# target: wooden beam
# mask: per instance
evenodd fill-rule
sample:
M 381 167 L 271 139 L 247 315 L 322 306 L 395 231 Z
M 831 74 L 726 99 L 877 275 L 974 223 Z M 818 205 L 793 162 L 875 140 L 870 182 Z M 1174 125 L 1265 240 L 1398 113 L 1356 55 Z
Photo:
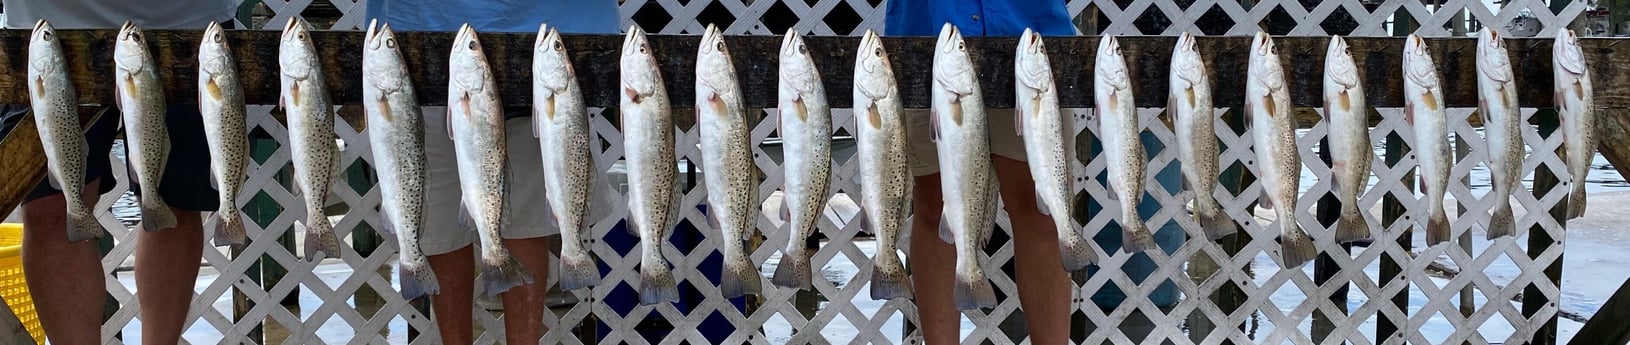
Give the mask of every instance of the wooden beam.
M 1626 280 L 1621 286 L 1602 306 L 1595 315 L 1582 326 L 1569 343 L 1573 345 L 1596 344 L 1621 344 L 1630 343 L 1630 328 L 1624 327 L 1624 321 L 1630 318 L 1630 280 Z
M 21 204 L 29 192 L 33 191 L 48 174 L 45 168 L 46 159 L 32 114 L 30 113 L 23 116 L 9 134 L 0 139 L 0 162 L 5 162 L 0 168 L 0 214 L 9 214 Z M 80 118 L 84 128 L 88 128 L 103 115 L 105 107 L 81 107 Z
M 111 64 L 114 30 L 60 30 L 60 36 L 68 53 L 68 65 L 82 102 L 109 103 L 112 99 Z M 623 37 L 615 35 L 566 35 L 566 40 L 589 106 L 614 106 L 617 102 L 618 53 Z M 276 104 L 278 82 L 276 61 L 279 32 L 262 30 L 229 31 L 249 104 Z M 1401 107 L 1400 57 L 1403 38 L 1348 38 L 1367 88 L 1367 104 L 1378 107 Z M 447 57 L 453 34 L 448 32 L 401 32 L 398 36 L 422 105 L 445 105 Z M 779 36 L 733 36 L 728 38 L 748 107 L 774 107 Z M 196 48 L 201 31 L 147 31 L 170 103 L 195 103 Z M 1092 65 L 1098 37 L 1047 37 L 1062 107 L 1091 108 Z M 523 33 L 487 33 L 480 36 L 495 71 L 503 102 L 513 105 L 530 104 L 530 52 L 536 35 Z M 360 54 L 363 32 L 324 31 L 313 33 L 333 100 L 339 104 L 360 104 Z M 1172 37 L 1126 37 L 1119 40 L 1133 72 L 1137 104 L 1146 107 L 1164 107 Z M 1288 74 L 1294 104 L 1304 107 L 1319 107 L 1320 77 L 1328 37 L 1280 37 L 1275 40 Z M 1551 107 L 1550 39 L 1508 38 L 1507 43 L 1519 87 L 1519 103 L 1526 107 Z M 1630 49 L 1619 48 L 1620 38 L 1584 38 L 1580 39 L 1593 70 L 1599 107 L 1630 108 L 1630 74 L 1620 71 L 1620 61 L 1630 61 Z M 1212 65 L 1216 106 L 1236 107 L 1242 103 L 1249 37 L 1204 37 L 1198 43 Z M 967 40 L 978 66 L 985 103 L 993 107 L 1012 107 L 1013 48 L 1018 41 L 1011 37 L 972 37 Z M 1427 39 L 1440 66 L 1448 107 L 1475 107 L 1475 40 L 1470 38 Z M 901 85 L 902 99 L 907 107 L 925 108 L 934 41 L 932 37 L 893 37 L 884 39 Z M 805 40 L 819 65 L 832 107 L 850 107 L 853 60 L 858 37 L 810 37 Z M 699 36 L 652 35 L 650 43 L 658 55 L 672 105 L 692 104 L 693 67 Z M 27 30 L 0 30 L 0 75 L 23 76 L 26 71 Z M 0 103 L 27 104 L 23 78 L 4 78 L 0 80 Z

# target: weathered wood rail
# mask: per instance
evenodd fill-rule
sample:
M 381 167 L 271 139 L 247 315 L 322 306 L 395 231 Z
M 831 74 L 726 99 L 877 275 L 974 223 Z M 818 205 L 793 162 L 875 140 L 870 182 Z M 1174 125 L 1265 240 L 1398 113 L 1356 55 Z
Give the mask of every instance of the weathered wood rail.
M 110 103 L 113 98 L 111 66 L 114 30 L 61 30 L 60 34 L 81 102 Z M 1402 107 L 1401 54 L 1404 38 L 1354 37 L 1347 39 L 1366 86 L 1367 103 L 1374 107 Z M 617 65 L 604 62 L 618 59 L 622 35 L 564 35 L 589 106 L 614 106 L 617 102 Z M 278 30 L 229 30 L 228 37 L 238 61 L 248 104 L 276 104 Z M 147 36 L 169 100 L 176 103 L 196 103 L 196 52 L 201 31 L 147 31 Z M 774 108 L 779 36 L 735 36 L 727 37 L 748 107 Z M 447 59 L 453 32 L 398 32 L 398 36 L 422 105 L 445 105 Z M 1059 105 L 1068 108 L 1090 108 L 1092 75 L 1098 37 L 1047 37 L 1046 42 L 1060 92 Z M 335 104 L 360 104 L 362 32 L 321 31 L 312 33 Z M 1170 56 L 1176 38 L 1136 36 L 1119 38 L 1133 75 L 1139 107 L 1164 107 Z M 1526 107 L 1551 107 L 1551 39 L 1507 37 L 1506 42 L 1519 88 L 1519 104 Z M 1581 38 L 1595 80 L 1597 106 L 1607 108 L 1630 108 L 1630 73 L 1625 73 L 1620 62 L 1630 61 L 1630 49 L 1617 48 L 1630 40 L 1613 38 Z M 1239 107 L 1243 98 L 1249 37 L 1201 37 L 1198 42 L 1214 76 L 1214 104 L 1219 107 Z M 1306 107 L 1319 107 L 1320 78 L 1328 37 L 1279 37 L 1274 39 L 1286 66 L 1294 104 Z M 1427 38 L 1444 84 L 1445 104 L 1450 107 L 1475 107 L 1475 38 Z M 976 61 L 986 104 L 993 107 L 1012 107 L 1013 38 L 973 37 L 966 39 Z M 831 107 L 844 108 L 850 106 L 855 37 L 810 37 L 805 38 L 822 74 Z M 651 35 L 651 44 L 659 59 L 672 104 L 682 106 L 692 104 L 693 62 L 700 37 L 692 35 Z M 484 33 L 480 37 L 500 85 L 528 85 L 535 34 Z M 932 37 L 892 37 L 883 39 L 902 85 L 927 85 L 934 42 Z M 26 71 L 26 48 L 0 50 L 0 76 L 24 76 Z M 0 103 L 26 103 L 26 85 L 21 78 L 0 78 Z M 927 88 L 901 87 L 905 107 L 927 108 Z M 501 100 L 510 105 L 531 104 L 530 90 L 519 86 L 502 89 Z M 0 47 L 26 47 L 28 30 L 0 30 Z
M 1299 218 L 1324 252 L 1311 277 L 1299 270 L 1251 273 L 1253 259 L 1276 256 L 1275 229 L 1253 217 L 1252 159 L 1249 140 L 1234 113 L 1219 114 L 1218 138 L 1227 145 L 1220 158 L 1228 171 L 1219 197 L 1242 231 L 1217 243 L 1204 240 L 1185 213 L 1190 194 L 1151 182 L 1146 203 L 1162 206 L 1146 220 L 1182 240 L 1164 250 L 1134 255 L 1103 247 L 1101 270 L 1076 281 L 1072 311 L 1088 328 L 1079 343 L 1130 343 L 1145 336 L 1177 343 L 1309 343 L 1348 338 L 1356 343 L 1484 343 L 1501 340 L 1546 342 L 1557 310 L 1564 222 L 1538 211 L 1566 206 L 1551 170 L 1560 173 L 1554 117 L 1533 110 L 1551 106 L 1549 39 L 1507 39 L 1527 116 L 1540 126 L 1524 129 L 1533 153 L 1522 166 L 1534 172 L 1535 189 L 1514 197 L 1532 212 L 1518 221 L 1528 237 L 1487 242 L 1471 234 L 1487 221 L 1488 205 L 1463 182 L 1451 185 L 1451 194 L 1466 211 L 1452 225 L 1460 246 L 1408 247 L 1418 234 L 1410 217 L 1422 207 L 1411 188 L 1410 128 L 1399 111 L 1399 38 L 1351 38 L 1375 115 L 1372 140 L 1389 148 L 1371 170 L 1380 181 L 1360 202 L 1363 209 L 1384 205 L 1371 224 L 1376 243 L 1354 248 L 1330 242 L 1326 225 L 1334 202 L 1318 200 L 1330 191 L 1328 182 L 1314 183 L 1303 196 Z M 688 290 L 685 304 L 623 309 L 610 306 L 632 290 L 637 257 L 618 241 L 622 207 L 594 225 L 594 253 L 606 266 L 607 285 L 574 293 L 583 302 L 563 313 L 544 316 L 553 326 L 544 341 L 555 343 L 723 343 L 820 342 L 824 328 L 841 321 L 858 328 L 854 342 L 891 342 L 880 326 L 895 317 L 915 326 L 915 304 L 895 300 L 866 311 L 848 301 L 863 296 L 870 264 L 852 242 L 860 227 L 834 216 L 820 226 L 830 241 L 814 254 L 816 266 L 847 258 L 861 273 L 817 283 L 817 293 L 832 303 L 811 315 L 795 308 L 790 300 L 811 294 L 771 288 L 748 308 L 718 295 L 706 276 L 719 241 L 698 210 L 706 191 L 696 184 L 685 197 L 681 241 L 692 248 L 665 253 Z M 290 331 L 285 343 L 333 342 L 316 334 L 328 322 L 339 319 L 356 329 L 354 342 L 395 343 L 379 330 L 394 318 L 421 332 L 434 330 L 426 316 L 392 295 L 389 274 L 375 274 L 396 250 L 389 239 L 377 250 L 352 247 L 339 260 L 355 269 L 337 287 L 314 276 L 314 266 L 294 258 L 293 249 L 278 242 L 304 210 L 285 207 L 250 225 L 251 245 L 233 248 L 232 259 L 205 252 L 224 277 L 205 288 L 197 302 L 209 303 L 230 290 L 246 297 L 229 313 L 206 306 L 194 322 L 207 322 L 227 340 L 259 339 L 258 326 L 276 324 Z M 1474 39 L 1430 39 L 1444 81 L 1451 126 L 1464 152 L 1452 172 L 1457 180 L 1469 176 L 1487 150 L 1474 128 Z M 1121 42 L 1132 68 L 1148 136 L 1168 149 L 1175 141 L 1171 129 L 1155 120 L 1164 102 L 1171 37 L 1126 37 Z M 288 166 L 285 131 L 275 113 L 259 105 L 250 112 L 257 148 L 273 152 L 251 164 L 250 184 L 238 203 L 292 204 L 292 190 L 274 177 Z M 967 313 L 975 325 L 969 342 L 1018 343 L 1026 338 L 998 326 L 1018 310 L 1014 280 L 993 268 L 1012 261 L 1011 222 L 999 215 L 1000 235 L 981 256 L 1004 299 L 998 308 Z M 76 88 L 85 104 L 111 101 L 111 31 L 62 31 Z M 569 35 L 566 40 L 591 107 L 616 104 L 616 56 L 622 37 Z M 276 31 L 235 31 L 231 34 L 250 104 L 276 104 Z M 773 108 L 778 36 L 729 37 L 749 108 Z M 424 105 L 445 103 L 446 56 L 452 33 L 403 32 L 398 35 Z M 179 104 L 194 101 L 196 32 L 150 31 L 147 36 L 161 66 L 168 99 Z M 1048 38 L 1064 108 L 1088 108 L 1095 37 Z M 335 103 L 360 104 L 360 32 L 315 32 Z M 527 105 L 532 34 L 482 34 L 508 105 Z M 1596 78 L 1598 106 L 1612 110 L 1630 109 L 1630 78 L 1616 62 L 1630 60 L 1630 52 L 1615 39 L 1585 39 L 1584 43 Z M 1297 105 L 1315 108 L 1327 37 L 1277 37 Z M 1199 42 L 1212 62 L 1217 107 L 1235 107 L 1241 101 L 1247 37 L 1206 37 Z M 970 38 L 988 105 L 1012 105 L 1012 38 Z M 924 107 L 933 38 L 886 38 L 907 107 Z M 652 35 L 674 106 L 691 105 L 696 36 Z M 834 108 L 849 107 L 854 38 L 809 37 Z M 27 31 L 0 30 L 0 77 L 0 96 L 0 103 L 26 103 L 23 75 Z M 341 184 L 334 191 L 350 210 L 336 226 L 342 237 L 370 234 L 378 223 L 374 187 Z M 596 160 L 604 173 L 621 157 L 620 135 L 610 114 L 594 109 Z M 1328 165 L 1315 152 L 1327 134 L 1314 111 L 1305 111 L 1307 132 L 1298 145 L 1313 179 L 1328 179 Z M 1090 230 L 1115 222 L 1108 212 L 1088 211 L 1112 202 L 1100 183 L 1078 184 L 1082 208 L 1076 218 Z M 768 177 L 759 187 L 763 198 L 781 187 L 780 166 L 762 145 L 775 129 L 767 120 L 752 131 L 758 164 Z M 362 166 L 370 157 L 361 122 L 339 123 L 335 134 L 348 142 L 341 166 Z M 322 299 L 318 311 L 306 317 L 271 302 L 303 290 Z M 1419 272 L 1441 254 L 1467 273 L 1442 285 Z M 834 193 L 854 193 L 855 160 L 835 163 Z M 1104 161 L 1084 149 L 1074 174 L 1085 180 L 1103 173 Z M 1152 149 L 1150 172 L 1172 170 L 1177 163 L 1174 150 Z M 377 294 L 385 306 L 366 315 L 346 303 L 364 293 Z M 787 339 L 770 340 L 763 324 L 775 316 L 798 331 Z M 1497 281 L 1481 271 L 1497 263 L 1510 263 L 1521 271 L 1514 279 Z M 767 244 L 784 243 L 786 236 L 769 217 L 757 220 Z M 689 130 L 677 140 L 683 160 L 696 161 L 696 131 Z M 486 331 L 478 342 L 495 342 L 501 324 L 484 311 L 476 316 Z M 1286 287 L 1308 298 L 1293 305 L 1275 305 L 1270 295 Z M 1441 333 L 1426 331 L 1420 319 L 1440 316 L 1460 328 Z M 1107 289 L 1126 292 L 1127 301 L 1104 308 L 1092 302 Z M 121 308 L 106 324 L 116 330 L 135 319 L 135 308 Z M 602 323 L 600 338 L 580 339 L 570 325 Z M 762 265 L 778 252 L 778 244 L 750 248 L 754 262 Z M 258 280 L 259 261 L 290 272 L 276 279 Z M 848 111 L 836 110 L 834 131 L 855 132 Z M 1122 329 L 1134 313 L 1147 318 L 1151 331 Z M 1275 328 L 1262 334 L 1239 332 L 1254 320 L 1266 320 Z M 1157 300 L 1163 280 L 1184 296 L 1178 301 Z M 1453 299 L 1475 294 L 1496 302 L 1455 307 Z M 704 322 L 718 318 L 735 328 L 716 333 L 702 330 Z M 1081 138 L 1092 138 L 1097 124 L 1078 121 Z M 1514 331 L 1486 334 L 1479 328 L 1502 322 Z M 672 325 L 672 333 L 644 334 L 650 324 Z M 900 343 L 920 342 L 917 332 L 907 325 Z M 1420 289 L 1426 304 L 1395 298 Z M 1209 272 L 1185 272 L 1184 265 L 1213 265 Z M 130 256 L 126 239 L 109 256 Z M 1363 270 L 1379 264 L 1381 277 L 1371 280 Z M 1348 303 L 1347 288 L 1370 297 Z M 25 142 L 0 140 L 0 153 Z M 114 290 L 114 299 L 132 301 L 130 292 Z M 1150 263 L 1144 280 L 1134 259 Z M 1237 300 L 1224 303 L 1203 297 L 1231 295 Z M 9 181 L 11 170 L 0 169 L 0 181 Z M 126 238 L 126 229 L 113 229 L 115 237 Z M 1522 300 L 1521 310 L 1503 300 Z M 621 193 L 595 196 L 619 200 Z

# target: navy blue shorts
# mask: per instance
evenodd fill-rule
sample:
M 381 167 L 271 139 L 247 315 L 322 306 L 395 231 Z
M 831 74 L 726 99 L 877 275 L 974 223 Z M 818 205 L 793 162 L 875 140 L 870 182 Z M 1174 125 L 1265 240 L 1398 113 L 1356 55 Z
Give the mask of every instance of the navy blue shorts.
M 211 185 L 210 158 L 200 112 L 196 105 L 169 105 L 166 120 L 170 135 L 171 149 L 159 192 L 166 203 L 175 208 L 199 211 L 215 211 L 218 204 L 218 193 Z M 100 178 L 97 194 L 105 194 L 111 191 L 115 185 L 109 156 L 114 140 L 119 134 L 120 113 L 111 106 L 86 133 L 89 149 L 85 184 Z M 29 110 L 29 105 L 0 105 L 0 136 L 8 134 Z M 58 189 L 51 187 L 48 182 L 42 181 L 25 197 L 25 202 L 60 193 Z M 132 173 L 129 179 L 131 191 L 140 197 L 140 188 Z M 132 169 L 126 164 L 127 171 Z

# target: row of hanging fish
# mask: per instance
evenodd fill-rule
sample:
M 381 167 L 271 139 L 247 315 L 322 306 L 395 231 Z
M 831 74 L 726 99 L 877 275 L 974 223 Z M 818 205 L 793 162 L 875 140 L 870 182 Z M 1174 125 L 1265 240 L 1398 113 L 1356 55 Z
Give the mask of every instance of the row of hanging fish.
M 383 227 L 399 236 L 403 292 L 408 298 L 440 291 L 418 242 L 426 217 L 425 135 L 449 135 L 454 143 L 462 193 L 459 224 L 479 232 L 483 281 L 492 294 L 535 280 L 504 246 L 498 232 L 510 212 L 545 206 L 563 231 L 561 287 L 568 290 L 597 286 L 602 278 L 587 248 L 596 175 L 587 107 L 560 35 L 548 25 L 540 28 L 533 52 L 533 131 L 542 149 L 549 205 L 513 205 L 508 202 L 509 173 L 503 115 L 493 75 L 473 28 L 460 29 L 450 52 L 447 133 L 426 133 L 415 91 L 390 26 L 370 23 L 363 46 L 363 102 L 381 191 Z M 938 236 L 957 247 L 955 302 L 962 310 L 995 306 L 995 295 L 977 255 L 992 233 L 998 192 L 990 155 L 988 124 L 977 75 L 959 31 L 947 23 L 936 42 L 931 81 L 932 135 L 939 155 L 944 202 Z M 679 301 L 676 279 L 662 254 L 667 235 L 681 217 L 674 116 L 654 52 L 637 25 L 627 32 L 620 55 L 620 106 L 628 179 L 628 228 L 641 239 L 639 295 L 643 305 Z M 697 52 L 695 104 L 711 228 L 720 232 L 724 257 L 720 289 L 727 298 L 763 292 L 762 280 L 743 243 L 757 227 L 759 171 L 753 157 L 750 119 L 723 34 L 710 25 Z M 896 246 L 906 227 L 913 186 L 900 94 L 889 57 L 876 33 L 866 32 L 856 54 L 853 93 L 861 190 L 857 222 L 880 239 L 872 270 L 871 294 L 874 299 L 910 298 L 915 294 Z M 798 33 L 787 33 L 781 47 L 776 121 L 788 156 L 780 215 L 790 236 L 770 283 L 785 288 L 810 289 L 813 270 L 803 241 L 814 233 L 830 194 L 833 121 L 817 67 Z M 1099 261 L 1088 230 L 1074 223 L 1074 118 L 1061 112 L 1043 37 L 1027 30 L 1015 51 L 1016 128 L 1023 139 L 1040 209 L 1054 221 L 1064 270 L 1079 270 Z M 342 256 L 339 241 L 322 210 L 340 167 L 332 108 L 306 22 L 294 18 L 284 28 L 279 49 L 280 106 L 286 110 L 296 185 L 306 207 L 304 255 L 309 259 Z M 1301 164 L 1285 73 L 1271 37 L 1261 32 L 1251 41 L 1244 112 L 1251 125 L 1264 208 L 1273 210 L 1281 237 L 1281 264 L 1292 268 L 1315 257 L 1314 239 L 1296 223 Z M 1127 64 L 1114 36 L 1099 41 L 1093 90 L 1108 173 L 1107 186 L 1127 253 L 1155 248 L 1152 232 L 1138 214 L 1148 167 Z M 1220 163 L 1210 76 L 1194 36 L 1184 33 L 1173 48 L 1167 111 L 1173 118 L 1185 186 L 1193 192 L 1192 217 L 1209 240 L 1229 235 L 1238 227 L 1215 198 Z M 246 235 L 234 202 L 245 176 L 247 148 L 243 94 L 221 26 L 211 24 L 200 47 L 198 90 L 221 204 L 213 230 L 216 245 L 244 242 Z M 1344 40 L 1333 36 L 1327 52 L 1322 98 L 1330 130 L 1332 191 L 1343 205 L 1331 238 L 1338 243 L 1369 239 L 1372 231 L 1360 204 L 1372 162 L 1362 81 Z M 42 20 L 35 26 L 29 53 L 30 94 L 47 157 L 51 183 L 76 201 L 84 175 L 86 151 L 61 48 L 50 25 Z M 1490 239 L 1516 234 L 1509 197 L 1519 187 L 1523 147 L 1514 81 L 1502 39 L 1485 29 L 1477 45 L 1478 90 L 1497 202 L 1487 232 Z M 1412 34 L 1403 49 L 1405 119 L 1414 126 L 1429 245 L 1449 240 L 1444 198 L 1451 164 L 1441 85 L 1425 41 Z M 120 31 L 115 56 L 118 102 L 127 130 L 132 163 L 146 195 L 157 195 L 168 151 L 161 87 L 140 29 L 127 23 Z M 1562 119 L 1571 188 L 1569 219 L 1580 216 L 1586 206 L 1582 181 L 1595 148 L 1591 79 L 1575 35 L 1559 29 L 1554 50 L 1556 104 Z M 68 238 L 79 241 L 101 234 L 87 203 L 68 203 Z M 142 198 L 143 223 L 150 231 L 173 226 L 174 217 L 159 198 Z

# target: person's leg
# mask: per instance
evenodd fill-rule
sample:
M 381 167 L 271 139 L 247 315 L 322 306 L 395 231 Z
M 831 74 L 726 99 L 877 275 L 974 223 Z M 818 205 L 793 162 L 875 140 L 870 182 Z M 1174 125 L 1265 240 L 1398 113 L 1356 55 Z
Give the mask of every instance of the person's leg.
M 504 307 L 504 315 L 507 344 L 537 344 L 545 331 L 542 315 L 548 291 L 546 283 L 550 268 L 547 254 L 550 250 L 548 238 L 538 237 L 521 239 L 505 239 L 504 244 L 522 263 L 534 279 L 532 283 L 514 287 L 501 294 Z
M 50 187 L 48 182 L 42 181 L 26 198 L 21 208 L 25 234 L 22 244 L 22 261 L 27 284 L 33 296 L 36 311 L 49 341 L 55 344 L 100 344 L 102 315 L 107 296 L 97 240 L 69 242 L 67 236 L 66 201 L 60 191 Z M 81 202 L 94 203 L 114 187 L 109 152 L 118 127 L 118 114 L 109 110 L 87 133 L 86 184 Z M 1 121 L 14 125 L 28 106 L 13 106 L 0 117 L 10 117 L 14 121 Z
M 66 226 L 65 198 L 58 192 L 22 204 L 22 219 L 26 232 L 22 244 L 22 260 L 28 287 L 34 300 L 36 312 L 50 342 L 57 344 L 99 344 L 103 309 L 106 299 L 105 282 L 98 250 L 98 242 L 94 240 L 71 242 L 67 240 Z M 86 202 L 91 202 L 100 197 L 97 193 L 85 193 Z M 85 191 L 93 191 L 100 184 L 98 180 L 87 185 Z
M 1032 180 L 1026 163 L 993 154 L 994 165 L 1001 188 L 1001 196 L 1011 221 L 1015 253 L 1026 253 L 1014 256 L 1018 296 L 1029 328 L 1032 344 L 1066 344 L 1069 336 L 1070 290 L 1072 283 L 1068 275 L 1059 267 L 1060 258 L 1057 235 L 1049 218 L 1038 211 L 1035 203 L 1036 198 Z
M 204 242 L 200 211 L 217 211 L 219 202 L 218 193 L 211 185 L 210 158 L 200 113 L 196 105 L 169 105 L 166 118 L 171 144 L 159 192 L 177 218 L 177 226 L 155 232 L 139 231 L 136 252 L 136 294 L 141 306 L 143 343 L 170 344 L 179 342 L 194 293 Z M 131 178 L 131 189 L 141 199 L 140 190 L 135 179 Z M 139 223 L 134 229 L 144 229 Z
M 955 344 L 960 342 L 960 313 L 954 305 L 951 286 L 954 279 L 954 266 L 956 255 L 953 245 L 942 240 L 938 235 L 939 219 L 943 203 L 941 191 L 940 175 L 936 174 L 914 177 L 912 228 L 908 260 L 911 270 L 911 278 L 916 291 L 916 302 L 926 344 Z
M 426 170 L 425 221 L 419 242 L 441 289 L 439 294 L 430 296 L 432 316 L 441 334 L 441 343 L 450 345 L 469 344 L 473 342 L 473 295 L 475 274 L 474 232 L 456 224 L 461 195 L 455 162 L 456 157 L 451 140 L 446 133 L 445 107 L 423 107 L 425 127 L 425 152 L 428 163 Z
M 179 343 L 188 311 L 194 295 L 193 287 L 198 275 L 204 240 L 199 212 L 172 206 L 178 222 L 178 226 L 155 232 L 136 230 L 138 234 L 135 262 L 136 294 L 141 306 L 142 343 L 169 344 Z M 139 224 L 133 229 L 143 229 Z
M 447 253 L 426 256 L 442 290 L 436 295 L 431 295 L 430 300 L 434 319 L 441 334 L 441 343 L 450 345 L 469 344 L 473 342 L 472 324 L 474 273 L 474 246 L 467 245 Z

